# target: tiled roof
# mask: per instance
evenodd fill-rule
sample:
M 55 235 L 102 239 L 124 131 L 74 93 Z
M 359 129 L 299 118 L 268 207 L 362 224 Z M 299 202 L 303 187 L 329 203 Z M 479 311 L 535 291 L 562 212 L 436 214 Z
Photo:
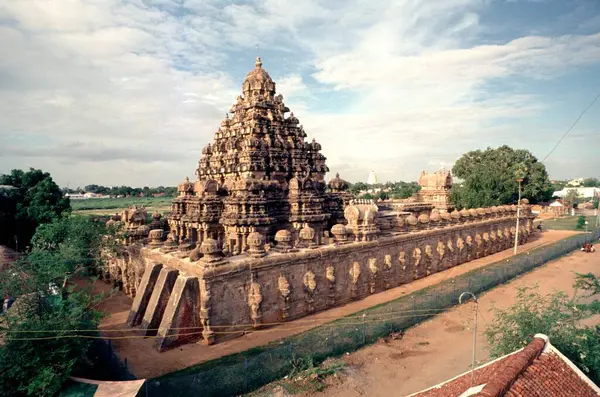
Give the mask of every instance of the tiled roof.
M 555 348 L 549 343 L 545 335 L 537 335 L 529 345 L 522 349 L 475 369 L 473 386 L 480 386 L 470 390 L 472 372 L 468 372 L 434 387 L 412 395 L 409 397 L 502 397 L 545 397 L 549 396 L 558 397 L 591 397 L 600 395 L 600 389 Z

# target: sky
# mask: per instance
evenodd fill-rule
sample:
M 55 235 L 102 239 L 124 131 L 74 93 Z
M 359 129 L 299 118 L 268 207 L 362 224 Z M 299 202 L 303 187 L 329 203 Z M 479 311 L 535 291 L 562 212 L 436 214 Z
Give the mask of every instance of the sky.
M 600 0 L 262 0 L 228 1 L 206 0 L 3 0 L 0 5 L 0 173 L 33 167 L 50 172 L 59 185 L 72 187 L 90 185 L 174 186 L 188 176 L 192 178 L 203 147 L 209 142 L 241 90 L 241 83 L 259 55 L 281 94 L 309 136 L 321 143 L 330 169 L 327 179 L 338 173 L 350 182 L 365 181 L 372 170 L 380 180 L 416 180 L 422 169 L 450 168 L 464 152 L 503 145 L 528 149 L 541 161 L 600 91 Z M 600 177 L 600 99 L 545 162 L 551 178 Z

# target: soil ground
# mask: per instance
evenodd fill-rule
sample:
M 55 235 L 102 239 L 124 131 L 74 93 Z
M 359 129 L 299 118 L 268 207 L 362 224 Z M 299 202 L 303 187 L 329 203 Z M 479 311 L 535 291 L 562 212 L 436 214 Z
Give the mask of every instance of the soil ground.
M 323 392 L 303 395 L 307 396 L 349 397 L 358 396 L 405 396 L 425 389 L 450 379 L 469 370 L 472 358 L 473 327 L 473 305 L 469 303 L 451 309 L 406 331 L 402 339 L 380 342 L 341 357 L 346 364 L 343 373 L 327 380 L 328 385 Z M 515 302 L 518 287 L 539 284 L 539 291 L 545 295 L 558 289 L 572 295 L 575 273 L 591 273 L 600 276 L 600 252 L 588 253 L 577 251 L 536 269 L 504 285 L 495 288 L 479 296 L 479 312 L 476 357 L 478 366 L 490 360 L 487 341 L 483 334 L 493 318 L 492 307 L 506 308 Z M 273 387 L 270 391 L 268 385 L 259 395 L 286 396 L 280 387 Z M 595 317 L 587 320 L 588 325 L 600 323 L 599 318 Z
M 512 250 L 505 251 L 452 268 L 406 285 L 375 294 L 359 301 L 354 302 L 278 326 L 259 331 L 252 332 L 237 338 L 221 342 L 211 346 L 206 346 L 199 343 L 185 345 L 159 354 L 153 347 L 153 338 L 137 338 L 113 340 L 113 347 L 122 360 L 127 359 L 129 370 L 139 378 L 152 378 L 226 355 L 240 352 L 300 333 L 317 326 L 391 300 L 478 268 L 511 256 Z M 105 331 L 103 335 L 120 336 L 133 334 L 126 331 L 125 323 L 132 300 L 121 292 L 117 292 L 101 303 L 98 307 L 108 315 L 102 320 L 100 329 Z M 528 243 L 519 247 L 519 252 L 530 250 L 562 239 L 575 234 L 570 231 L 548 231 L 536 236 Z M 471 343 L 469 338 L 461 336 L 464 326 L 459 322 L 449 322 L 444 328 L 450 330 L 444 336 L 446 340 L 452 340 L 454 346 L 454 340 L 458 335 L 467 346 Z M 399 358 L 423 355 L 429 353 L 415 353 L 396 351 Z M 109 286 L 99 281 L 96 285 L 98 290 L 109 290 Z M 448 370 L 459 368 L 456 362 L 447 362 Z M 123 329 L 123 332 L 116 333 L 105 330 Z M 440 380 L 447 379 L 446 372 L 442 372 Z M 415 383 L 419 386 L 426 383 L 426 376 L 421 383 Z M 472 354 L 466 349 L 466 356 Z M 407 371 L 401 367 L 401 371 Z M 411 373 L 415 373 L 411 367 Z

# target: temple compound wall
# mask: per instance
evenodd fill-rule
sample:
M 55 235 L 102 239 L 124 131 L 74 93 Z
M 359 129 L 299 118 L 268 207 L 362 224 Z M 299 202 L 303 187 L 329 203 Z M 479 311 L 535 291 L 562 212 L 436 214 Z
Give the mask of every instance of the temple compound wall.
M 251 233 L 249 237 L 250 248 L 247 254 L 225 257 L 215 240 L 208 239 L 194 252 L 185 257 L 178 251 L 169 252 L 147 246 L 129 252 L 124 268 L 136 267 L 134 285 L 135 297 L 129 318 L 129 326 L 139 326 L 149 335 L 157 334 L 156 347 L 161 350 L 184 343 L 201 339 L 204 343 L 211 344 L 269 324 L 295 319 L 399 286 L 475 259 L 512 247 L 515 239 L 516 205 L 441 213 L 434 210 L 430 215 L 397 214 L 397 223 L 392 231 L 384 233 L 377 227 L 378 208 L 373 202 L 356 200 L 346 208 L 347 225 L 338 224 L 331 229 L 332 239 L 318 246 L 312 233 L 306 229 L 301 232 L 304 238 L 293 244 L 283 238 L 270 250 L 259 233 Z M 533 216 L 528 204 L 521 204 L 519 243 L 524 244 L 531 233 Z

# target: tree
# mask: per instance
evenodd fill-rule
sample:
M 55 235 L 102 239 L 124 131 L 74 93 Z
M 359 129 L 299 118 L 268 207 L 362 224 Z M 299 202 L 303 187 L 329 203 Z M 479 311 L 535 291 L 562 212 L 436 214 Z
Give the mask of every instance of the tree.
M 517 302 L 512 306 L 506 309 L 494 309 L 495 318 L 486 330 L 486 334 L 491 350 L 491 356 L 498 357 L 513 352 L 527 345 L 535 334 L 542 333 L 548 335 L 552 343 L 556 347 L 597 384 L 600 384 L 600 328 L 581 325 L 581 321 L 598 312 L 598 301 L 588 304 L 581 303 L 578 299 L 569 297 L 563 292 L 546 295 L 539 294 L 537 285 L 520 288 L 517 295 Z M 589 291 L 593 292 L 593 282 L 588 279 Z M 579 281 L 575 285 L 583 288 L 585 284 Z
M 46 223 L 66 212 L 70 211 L 69 199 L 65 197 L 50 175 L 40 170 L 32 168 L 28 171 L 12 170 L 10 174 L 0 175 L 0 185 L 8 185 L 15 188 L 10 189 L 4 194 L 5 198 L 0 204 L 4 207 L 0 211 L 4 217 L 11 218 L 12 222 L 8 223 L 9 227 L 2 234 L 3 239 L 0 243 L 9 246 L 23 250 L 27 247 L 36 228 L 39 224 Z
M 583 185 L 585 187 L 600 187 L 600 180 L 597 178 L 586 178 L 585 180 L 584 178 Z
M 567 193 L 563 199 L 568 208 L 575 208 L 577 204 L 579 204 L 581 200 L 580 194 L 578 193 L 577 189 L 568 189 Z
M 533 203 L 550 200 L 552 193 L 552 187 L 545 166 L 527 150 L 511 148 L 505 145 L 495 149 L 489 148 L 485 150 L 470 151 L 457 160 L 452 170 L 454 176 L 462 180 L 462 184 L 454 186 L 451 193 L 451 200 L 457 208 L 467 208 L 484 207 L 514 203 L 518 198 L 518 183 L 515 177 L 515 172 L 520 168 L 526 171 L 522 183 L 522 197 L 527 198 Z
M 585 226 L 586 219 L 584 215 L 580 215 L 577 220 L 576 229 L 582 230 L 586 227 Z
M 368 190 L 369 186 L 366 183 L 362 182 L 358 182 L 350 185 L 349 191 L 355 195 L 357 195 L 364 191 Z
M 73 285 L 68 281 L 75 276 L 80 278 L 86 274 L 94 274 L 101 263 L 101 253 L 107 242 L 115 240 L 104 238 L 106 231 L 102 224 L 93 222 L 89 218 L 74 216 L 62 216 L 39 226 L 32 239 L 32 248 L 24 260 L 12 264 L 11 268 L 0 277 L 0 295 L 17 297 L 14 305 L 5 315 L 0 331 L 4 331 L 4 344 L 0 346 L 0 395 L 21 396 L 45 396 L 56 395 L 63 383 L 82 361 L 90 344 L 90 339 L 70 338 L 74 330 L 92 330 L 85 335 L 96 335 L 100 315 L 94 308 L 99 297 L 92 296 L 89 291 Z M 43 338 L 38 341 L 30 338 Z

